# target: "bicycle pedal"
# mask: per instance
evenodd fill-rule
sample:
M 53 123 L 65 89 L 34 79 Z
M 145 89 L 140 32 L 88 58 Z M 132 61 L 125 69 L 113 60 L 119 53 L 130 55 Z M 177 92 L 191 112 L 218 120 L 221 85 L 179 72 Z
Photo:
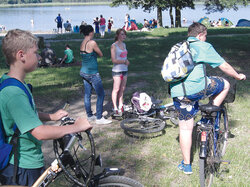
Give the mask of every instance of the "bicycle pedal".
M 231 163 L 229 162 L 231 161 L 224 160 L 219 161 L 222 162 L 220 163 L 226 165 Z

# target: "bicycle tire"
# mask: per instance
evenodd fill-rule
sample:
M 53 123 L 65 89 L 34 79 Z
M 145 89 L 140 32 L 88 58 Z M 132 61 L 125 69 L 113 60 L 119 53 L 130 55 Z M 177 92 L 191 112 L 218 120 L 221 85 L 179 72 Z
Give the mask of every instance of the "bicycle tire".
M 98 187 L 112 187 L 110 186 L 115 187 L 143 187 L 143 185 L 137 181 L 133 179 L 127 177 L 115 175 L 114 176 L 110 176 L 102 179 L 99 181 Z
M 150 133 L 154 133 L 162 131 L 165 128 L 166 124 L 164 121 L 158 118 L 144 117 L 140 117 L 140 116 L 137 118 L 130 118 L 122 120 L 120 124 L 121 128 L 125 131 L 129 131 L 129 132 L 145 134 Z
M 220 158 L 225 155 L 227 145 L 228 133 L 229 132 L 228 127 L 228 118 L 227 111 L 225 107 L 223 107 L 220 113 L 219 120 L 219 127 L 220 127 L 218 136 L 217 151 L 218 149 L 217 153 Z
M 174 111 L 170 111 L 170 120 L 173 124 L 177 126 L 179 123 L 179 121 L 177 113 Z
M 88 186 L 89 181 L 92 179 L 95 165 L 95 149 L 94 140 L 92 135 L 89 130 L 84 132 L 80 133 L 82 137 L 81 142 L 81 143 L 84 148 L 84 150 L 79 153 L 80 152 L 77 152 L 80 146 L 75 146 L 72 150 L 72 154 L 71 152 L 72 157 L 74 160 L 74 167 L 71 166 L 71 164 L 65 164 L 63 158 L 62 160 L 61 155 L 64 153 L 58 149 L 59 143 L 58 139 L 53 141 L 54 150 L 56 157 L 58 160 L 59 164 L 67 178 L 69 179 L 76 184 L 80 186 Z
M 213 181 L 214 173 L 214 153 L 213 134 L 214 133 L 210 132 L 208 137 L 207 154 L 205 158 L 199 158 L 199 170 L 200 186 L 203 187 L 211 187 Z

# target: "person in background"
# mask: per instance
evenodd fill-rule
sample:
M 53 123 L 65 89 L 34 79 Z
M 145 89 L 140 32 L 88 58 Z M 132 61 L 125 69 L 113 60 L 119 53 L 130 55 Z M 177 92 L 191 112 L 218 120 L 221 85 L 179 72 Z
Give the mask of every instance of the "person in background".
M 125 30 L 128 31 L 130 27 L 130 16 L 131 15 L 127 14 L 125 16 Z
M 127 57 L 128 52 L 126 48 L 126 43 L 125 45 L 124 41 L 126 38 L 126 31 L 123 29 L 118 29 L 116 32 L 115 41 L 111 46 L 111 59 L 113 63 L 112 74 L 114 83 L 113 81 L 112 100 L 114 113 L 117 115 L 122 115 L 123 111 L 123 95 L 126 87 L 127 79 L 128 67 L 130 63 Z M 118 105 L 117 107 L 117 103 L 118 101 Z
M 111 29 L 112 25 L 111 20 L 108 20 L 108 33 L 110 34 L 111 33 Z
M 60 14 L 60 12 L 57 17 L 56 16 L 55 21 L 57 24 L 58 33 L 59 33 L 59 29 L 61 29 L 61 34 L 62 32 L 62 27 L 63 19 Z
M 64 26 L 65 32 L 71 32 L 72 30 L 71 22 L 70 24 L 68 20 L 67 20 L 65 24 L 64 22 Z
M 94 20 L 93 24 L 95 25 L 95 32 L 98 36 L 100 33 L 99 28 L 100 22 L 98 17 L 97 16 Z
M 104 38 L 106 25 L 106 21 L 104 17 L 103 19 L 103 15 L 100 15 L 100 27 L 101 37 Z
M 80 28 L 80 33 L 84 34 L 84 39 L 81 44 L 80 47 L 80 54 L 82 58 L 82 66 L 80 71 L 80 75 L 83 79 L 84 89 L 85 90 L 84 95 L 84 100 L 85 108 L 88 118 L 89 121 L 95 121 L 97 125 L 98 124 L 108 124 L 112 122 L 113 121 L 105 119 L 102 115 L 103 111 L 103 105 L 105 94 L 101 78 L 98 70 L 98 66 L 97 57 L 101 57 L 104 55 L 103 54 L 98 45 L 93 39 L 94 35 L 94 30 L 92 26 L 90 25 L 81 25 Z M 93 115 L 93 113 L 91 109 L 91 96 L 92 88 L 94 89 L 97 95 L 96 110 L 96 115 Z
M 112 25 L 113 27 L 114 25 L 114 21 L 112 17 L 109 18 L 111 19 L 109 19 Z
M 46 47 L 42 50 L 41 55 L 42 58 L 39 64 L 39 67 L 46 66 L 44 67 L 49 66 L 50 66 L 57 63 L 57 60 L 56 55 L 53 49 L 49 48 L 51 47 L 50 43 L 46 43 L 45 46 Z
M 66 44 L 65 47 L 64 54 L 65 54 L 63 58 L 60 63 L 60 64 L 65 63 L 65 64 L 69 64 L 74 62 L 74 57 L 73 52 L 68 44 Z
M 2 185 L 11 185 L 32 186 L 33 184 L 40 176 L 44 171 L 44 159 L 41 146 L 42 146 L 42 140 L 58 139 L 64 136 L 64 135 L 84 131 L 93 127 L 91 126 L 87 120 L 81 117 L 76 119 L 73 125 L 60 126 L 48 125 L 42 124 L 46 121 L 55 121 L 59 120 L 63 117 L 68 115 L 68 113 L 62 109 L 52 114 L 46 113 L 38 112 L 31 93 L 30 94 L 32 98 L 32 102 L 30 104 L 28 95 L 25 94 L 23 90 L 16 86 L 8 86 L 1 90 L 0 95 L 0 110 L 3 128 L 5 129 L 6 140 L 10 141 L 14 133 L 13 127 L 15 123 L 20 133 L 18 139 L 19 142 L 18 147 L 18 164 L 16 181 L 13 180 L 14 174 L 13 170 L 14 166 L 14 161 L 13 154 L 11 155 L 9 163 L 5 168 L 0 171 L 0 181 Z M 27 74 L 35 70 L 41 57 L 38 53 L 38 39 L 33 35 L 30 32 L 17 29 L 9 31 L 2 40 L 2 50 L 9 68 L 9 72 L 7 74 L 3 74 L 0 79 L 0 83 L 9 78 L 14 78 L 18 80 L 27 88 L 29 87 L 25 82 L 25 78 Z

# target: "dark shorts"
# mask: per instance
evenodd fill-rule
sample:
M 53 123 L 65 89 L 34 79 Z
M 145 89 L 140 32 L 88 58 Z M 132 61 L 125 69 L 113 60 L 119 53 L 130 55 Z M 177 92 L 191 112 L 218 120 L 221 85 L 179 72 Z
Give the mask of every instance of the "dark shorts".
M 61 23 L 57 23 L 57 28 L 62 28 L 62 23 L 60 22 Z
M 113 77 L 117 76 L 118 77 L 122 75 L 123 76 L 127 76 L 128 72 L 127 71 L 117 72 L 113 72 L 112 70 L 112 75 Z
M 19 168 L 18 166 L 17 174 L 16 183 L 13 182 L 13 178 L 14 166 L 15 165 L 9 164 L 5 169 L 1 170 L 0 175 L 0 181 L 2 185 L 15 185 L 28 186 L 32 186 L 34 182 L 38 179 L 45 170 L 42 166 L 42 168 L 33 169 L 29 169 Z
M 179 120 L 188 120 L 192 118 L 196 115 L 199 110 L 199 105 L 198 101 L 202 99 L 207 98 L 212 96 L 217 95 L 224 89 L 224 83 L 223 78 L 219 77 L 209 77 L 211 81 L 212 82 L 208 85 L 206 95 L 203 94 L 205 94 L 205 90 L 203 90 L 195 94 L 186 96 L 187 97 L 177 97 L 173 98 L 174 105 L 178 113 Z

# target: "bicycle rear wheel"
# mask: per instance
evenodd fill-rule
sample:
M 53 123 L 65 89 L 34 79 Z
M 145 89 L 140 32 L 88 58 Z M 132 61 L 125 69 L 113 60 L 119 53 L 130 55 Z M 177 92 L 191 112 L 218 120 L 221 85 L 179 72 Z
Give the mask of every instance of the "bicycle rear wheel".
M 120 124 L 120 125 L 123 130 L 135 133 L 140 133 L 145 134 L 150 133 L 154 133 L 162 131 L 165 127 L 165 125 L 166 125 L 164 121 L 158 118 L 154 118 L 141 116 L 142 117 L 136 118 L 130 118 L 123 120 Z
M 114 175 L 116 176 L 111 176 L 104 178 L 100 180 L 98 186 L 101 187 L 112 187 L 110 186 L 115 187 L 142 187 L 144 186 L 137 181 L 123 176 L 118 176 Z
M 226 148 L 227 144 L 228 134 L 229 130 L 228 129 L 228 118 L 227 111 L 225 107 L 223 107 L 220 113 L 219 120 L 219 126 L 220 128 L 218 134 L 219 132 L 218 136 L 217 147 L 217 156 L 220 158 L 225 155 Z
M 213 133 L 209 133 L 208 139 L 207 152 L 207 156 L 204 158 L 199 157 L 199 171 L 200 183 L 201 187 L 209 187 L 212 185 L 214 174 L 215 169 L 214 166 L 214 148 Z

